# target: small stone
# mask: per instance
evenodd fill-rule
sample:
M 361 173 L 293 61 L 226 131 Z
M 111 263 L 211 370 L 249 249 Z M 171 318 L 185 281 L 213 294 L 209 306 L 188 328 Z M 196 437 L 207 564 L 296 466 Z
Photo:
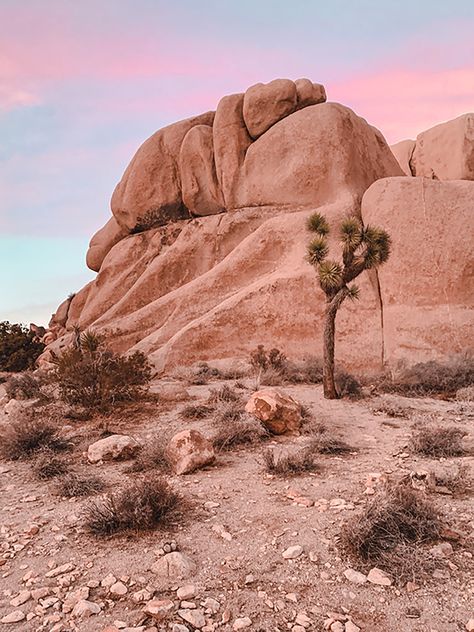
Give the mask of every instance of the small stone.
M 82 599 L 74 606 L 72 613 L 72 617 L 82 618 L 89 617 L 93 615 L 97 614 L 101 611 L 101 607 L 97 604 L 88 600 Z
M 174 604 L 172 600 L 166 599 L 155 599 L 148 602 L 143 608 L 143 612 L 157 621 L 161 621 L 165 619 L 168 613 L 174 609 Z
M 20 606 L 27 602 L 31 597 L 31 592 L 27 590 L 23 591 L 21 591 L 18 596 L 14 598 L 9 602 L 11 606 L 15 607 L 19 607 Z
M 195 586 L 191 584 L 187 584 L 179 588 L 176 592 L 178 599 L 183 600 L 189 599 L 195 596 L 196 592 L 196 590 Z
M 215 614 L 219 611 L 220 607 L 221 604 L 215 599 L 211 598 L 206 598 L 201 604 L 205 609 L 213 614 Z
M 52 569 L 45 574 L 46 579 L 47 578 L 54 578 L 64 574 L 72 571 L 75 569 L 75 565 L 72 563 L 66 563 L 58 567 Z
M 375 567 L 369 571 L 367 577 L 368 581 L 374 584 L 385 586 L 390 586 L 392 583 L 392 581 L 385 572 Z
M 110 594 L 117 596 L 121 596 L 125 595 L 128 591 L 127 587 L 120 581 L 115 583 L 110 587 Z
M 345 628 L 344 624 L 339 621 L 336 621 L 331 624 L 329 629 L 330 629 L 331 632 L 344 632 Z
M 345 571 L 344 570 L 344 575 L 348 581 L 352 583 L 361 584 L 365 583 L 367 580 L 367 576 L 360 572 L 350 568 Z
M 192 560 L 181 553 L 175 551 L 164 555 L 152 565 L 150 570 L 164 580 L 169 580 L 176 581 L 176 579 L 188 577 L 190 575 L 195 571 L 195 564 Z
M 409 581 L 408 581 L 406 585 L 406 589 L 408 593 L 411 593 L 416 591 L 419 590 L 420 586 L 413 582 Z
M 293 545 L 286 549 L 282 554 L 283 558 L 286 559 L 294 559 L 300 556 L 303 552 L 303 547 L 299 545 Z
M 131 598 L 134 603 L 143 603 L 151 600 L 153 596 L 151 592 L 145 589 L 142 589 L 133 593 L 132 592 Z
M 37 601 L 44 598 L 49 595 L 50 591 L 50 589 L 46 587 L 40 587 L 42 588 L 35 589 L 31 591 L 31 595 L 34 600 Z
M 430 550 L 431 555 L 437 558 L 444 558 L 448 557 L 452 555 L 454 551 L 452 545 L 448 542 L 443 542 L 439 544 L 434 546 Z
M 109 588 L 117 582 L 117 579 L 113 574 L 109 573 L 106 577 L 101 580 L 100 585 L 104 587 Z
M 180 606 L 181 609 L 194 609 L 197 607 L 195 603 L 191 601 L 186 600 L 182 600 L 184 601 L 181 601 Z
M 351 621 L 350 620 L 345 623 L 345 632 L 360 632 L 361 628 L 360 628 Z
M 199 609 L 180 609 L 177 614 L 185 621 L 191 624 L 195 628 L 199 629 L 205 626 L 206 622 L 203 611 Z
M 312 621 L 307 615 L 303 613 L 299 613 L 296 617 L 295 622 L 296 624 L 302 626 L 303 628 L 307 628 L 311 627 Z
M 189 632 L 189 628 L 186 626 L 182 624 L 179 624 L 175 623 L 172 628 L 172 632 Z
M 20 610 L 15 610 L 2 618 L 0 621 L 5 624 L 12 623 L 17 623 L 24 620 L 26 616 L 24 612 Z
M 292 632 L 306 632 L 306 629 L 302 626 L 298 625 L 294 625 L 291 629 Z
M 473 632 L 474 630 L 474 618 L 472 618 L 468 620 L 465 627 L 468 632 Z
M 234 621 L 233 626 L 233 630 L 236 631 L 244 629 L 251 626 L 252 624 L 252 620 L 248 617 L 241 617 L 243 618 L 238 618 Z

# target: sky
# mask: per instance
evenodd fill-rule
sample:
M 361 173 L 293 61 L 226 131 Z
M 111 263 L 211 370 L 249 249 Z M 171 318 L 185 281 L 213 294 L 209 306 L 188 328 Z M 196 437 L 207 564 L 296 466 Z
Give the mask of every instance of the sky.
M 382 131 L 389 143 L 412 137 L 428 127 L 474 109 L 474 0 L 161 0 L 0 0 L 0 321 L 46 324 L 60 302 L 95 276 L 84 264 L 89 239 L 110 217 L 109 197 L 138 146 L 159 127 L 216 107 L 220 97 L 278 77 L 307 77 L 326 86 L 329 100 L 343 102 Z

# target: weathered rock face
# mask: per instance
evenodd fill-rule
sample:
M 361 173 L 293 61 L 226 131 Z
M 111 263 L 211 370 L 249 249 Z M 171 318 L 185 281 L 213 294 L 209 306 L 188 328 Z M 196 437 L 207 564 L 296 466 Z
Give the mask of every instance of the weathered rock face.
M 471 347 L 474 336 L 474 257 L 471 238 L 474 233 L 474 216 L 472 210 L 474 195 L 474 182 L 462 181 L 440 182 L 422 178 L 387 178 L 374 183 L 365 194 L 362 203 L 363 222 L 382 225 L 392 237 L 393 245 L 391 258 L 378 271 L 381 295 L 384 351 L 386 361 L 393 366 L 401 359 L 412 363 L 454 354 Z
M 97 463 L 101 461 L 114 460 L 121 460 L 133 457 L 140 450 L 140 445 L 136 440 L 129 436 L 125 435 L 111 435 L 97 441 L 89 446 L 87 455 L 88 459 L 91 463 Z
M 197 469 L 213 462 L 215 458 L 213 446 L 198 430 L 191 429 L 182 431 L 172 437 L 166 449 L 166 457 L 176 475 L 190 473 Z
M 301 407 L 293 398 L 289 396 L 272 389 L 265 389 L 254 392 L 245 407 L 246 411 L 260 420 L 266 429 L 273 434 L 293 433 L 299 431 L 302 422 Z
M 281 348 L 291 359 L 321 354 L 324 297 L 305 258 L 308 235 L 304 221 L 316 209 L 325 214 L 334 229 L 347 214 L 360 215 L 364 192 L 364 219 L 386 228 L 394 239 L 394 253 L 379 277 L 373 272 L 358 279 L 362 300 L 356 304 L 345 303 L 337 316 L 337 361 L 356 371 L 380 368 L 384 359 L 413 358 L 409 345 L 395 349 L 402 337 L 389 337 L 389 294 L 397 284 L 407 284 L 421 252 L 432 269 L 440 255 L 422 237 L 423 198 L 415 195 L 418 180 L 397 177 L 409 172 L 417 148 L 408 140 L 394 148 L 402 169 L 380 133 L 344 105 L 325 102 L 325 88 L 306 79 L 282 80 L 250 87 L 245 94 L 226 95 L 212 112 L 177 123 L 155 133 L 136 153 L 111 199 L 114 218 L 93 238 L 87 260 L 99 275 L 71 299 L 63 326 L 56 323 L 48 335 L 53 350 L 67 343 L 72 327 L 114 330 L 114 344 L 119 351 L 140 350 L 146 353 L 159 371 L 201 360 L 244 357 L 258 344 Z M 445 318 L 441 301 L 431 299 L 431 286 L 419 282 L 416 298 L 409 298 L 410 288 L 393 295 L 393 309 L 424 300 L 426 329 Z M 440 217 L 447 217 L 443 205 L 469 222 L 470 196 L 452 188 L 427 188 Z M 426 333 L 426 356 L 448 353 L 447 346 L 434 335 Z M 460 266 L 455 264 L 446 275 L 459 287 L 458 305 L 466 304 Z M 446 221 L 439 222 L 439 240 L 458 263 Z M 443 334 L 449 338 L 458 324 L 450 320 Z M 387 185 L 394 196 L 380 193 L 383 182 L 401 182 Z M 469 138 L 469 116 L 463 128 L 463 138 Z M 415 329 L 424 325 L 413 323 L 413 338 L 423 339 Z M 436 282 L 441 282 L 446 276 L 442 269 Z M 461 123 L 456 123 L 454 135 L 460 133 Z M 420 228 L 410 236 L 410 225 Z M 407 244 L 398 241 L 402 233 Z
M 419 176 L 441 180 L 474 180 L 474 113 L 468 113 L 447 122 L 435 126 L 419 134 L 416 141 L 408 140 L 399 142 L 391 148 L 404 172 L 408 175 Z

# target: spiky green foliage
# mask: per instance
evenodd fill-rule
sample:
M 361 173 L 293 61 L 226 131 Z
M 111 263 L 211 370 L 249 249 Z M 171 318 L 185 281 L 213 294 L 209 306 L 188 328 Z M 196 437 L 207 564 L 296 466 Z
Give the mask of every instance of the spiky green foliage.
M 360 290 L 358 286 L 354 284 L 351 284 L 353 285 L 347 287 L 347 296 L 349 299 L 354 301 L 359 299 L 360 297 Z
M 349 251 L 353 252 L 361 245 L 363 238 L 363 226 L 358 218 L 352 216 L 345 219 L 340 226 L 340 236 L 343 246 L 345 252 Z
M 329 250 L 327 244 L 325 237 L 318 236 L 311 241 L 308 246 L 308 259 L 312 265 L 316 265 L 322 263 L 327 256 Z
M 368 226 L 363 230 L 363 241 L 366 246 L 366 250 L 364 254 L 364 268 L 369 269 L 377 267 L 387 261 L 390 255 L 391 241 L 390 237 L 387 232 L 379 228 Z
M 319 281 L 322 289 L 327 293 L 340 289 L 342 282 L 342 268 L 339 263 L 331 260 L 324 260 L 319 266 Z
M 327 236 L 329 233 L 329 225 L 326 219 L 321 213 L 315 212 L 308 218 L 307 223 L 307 228 L 312 232 L 314 232 L 323 237 Z

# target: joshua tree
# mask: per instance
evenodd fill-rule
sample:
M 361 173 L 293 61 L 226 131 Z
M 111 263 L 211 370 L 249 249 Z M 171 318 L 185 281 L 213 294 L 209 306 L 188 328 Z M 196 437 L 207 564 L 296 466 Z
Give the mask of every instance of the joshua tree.
M 307 228 L 316 235 L 308 245 L 308 260 L 316 269 L 319 279 L 319 283 L 326 296 L 326 303 L 323 348 L 323 378 L 324 396 L 330 400 L 338 397 L 334 375 L 335 329 L 335 321 L 338 309 L 346 298 L 354 300 L 359 299 L 359 288 L 354 284 L 348 285 L 365 270 L 376 268 L 389 259 L 391 241 L 389 235 L 382 229 L 369 226 L 365 227 L 357 217 L 349 217 L 342 222 L 339 231 L 339 235 L 342 246 L 342 265 L 338 262 L 327 258 L 329 251 L 328 243 L 329 225 L 325 217 L 317 212 L 308 217 Z

